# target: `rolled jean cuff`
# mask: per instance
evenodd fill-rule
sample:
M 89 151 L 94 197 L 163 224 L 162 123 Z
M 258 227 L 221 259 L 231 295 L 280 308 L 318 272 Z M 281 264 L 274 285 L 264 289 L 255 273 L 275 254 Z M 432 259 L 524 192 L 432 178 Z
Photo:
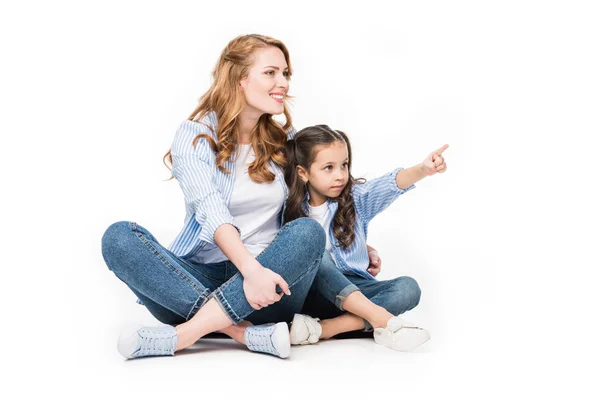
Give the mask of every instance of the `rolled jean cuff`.
M 373 330 L 373 328 L 371 324 L 365 319 L 363 319 L 364 323 L 364 327 L 365 326 L 363 331 L 366 332 L 372 332 Z
M 335 304 L 340 310 L 345 311 L 342 307 L 342 303 L 344 302 L 348 295 L 349 295 L 354 292 L 359 290 L 357 286 L 353 284 L 349 284 L 337 294 L 335 300 Z
M 230 304 L 225 298 L 220 287 L 210 294 L 207 300 L 214 298 L 225 313 L 232 321 L 236 325 L 244 319 L 237 315 L 233 309 Z

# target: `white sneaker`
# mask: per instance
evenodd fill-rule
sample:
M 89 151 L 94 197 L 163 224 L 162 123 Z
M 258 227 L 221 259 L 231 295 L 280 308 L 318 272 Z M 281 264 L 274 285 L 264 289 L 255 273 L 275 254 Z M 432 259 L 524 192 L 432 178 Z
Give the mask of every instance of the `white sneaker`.
M 374 328 L 374 339 L 376 343 L 397 350 L 406 352 L 411 351 L 431 338 L 428 331 L 396 316 L 387 321 L 387 328 Z
M 322 328 L 318 321 L 320 319 L 301 314 L 295 314 L 292 323 L 290 330 L 290 343 L 293 345 L 301 345 L 317 343 L 322 333 Z
M 159 356 L 174 355 L 177 344 L 178 337 L 176 328 L 168 325 L 164 326 L 151 327 L 137 326 L 131 325 L 122 330 L 117 343 L 117 348 L 121 355 L 128 359 L 133 358 L 149 356 Z
M 253 325 L 246 327 L 244 335 L 246 346 L 252 351 L 270 354 L 283 358 L 288 358 L 290 354 L 290 337 L 287 325 L 285 322 L 280 322 L 276 324 Z

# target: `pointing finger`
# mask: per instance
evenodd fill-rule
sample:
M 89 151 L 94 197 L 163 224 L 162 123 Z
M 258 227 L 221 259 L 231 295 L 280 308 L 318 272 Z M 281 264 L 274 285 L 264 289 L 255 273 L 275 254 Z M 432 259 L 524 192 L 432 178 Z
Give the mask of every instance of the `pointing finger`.
M 434 150 L 434 155 L 441 155 L 449 146 L 450 145 L 446 144 L 444 145 L 435 151 Z

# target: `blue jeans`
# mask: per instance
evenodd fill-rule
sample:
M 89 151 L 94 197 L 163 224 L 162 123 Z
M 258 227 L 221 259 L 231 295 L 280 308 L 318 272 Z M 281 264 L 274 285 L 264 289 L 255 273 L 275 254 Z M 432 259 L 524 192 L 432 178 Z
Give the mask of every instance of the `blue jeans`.
M 417 306 L 420 300 L 421 291 L 418 284 L 413 278 L 405 276 L 385 281 L 372 280 L 353 274 L 344 274 L 336 266 L 328 251 L 325 251 L 317 275 L 301 312 L 322 319 L 334 318 L 345 313 L 341 304 L 350 293 L 359 290 L 372 302 L 384 308 L 393 315 L 399 315 Z M 373 329 L 369 322 L 365 320 L 365 332 Z
M 176 325 L 191 319 L 210 298 L 214 298 L 235 325 L 244 319 L 256 324 L 270 322 L 291 321 L 294 314 L 300 311 L 317 272 L 325 245 L 324 231 L 316 221 L 308 218 L 301 218 L 284 225 L 275 239 L 256 259 L 261 265 L 279 274 L 288 283 L 291 293 L 272 305 L 257 311 L 249 305 L 243 289 L 243 278 L 231 261 L 209 264 L 198 264 L 177 256 L 161 245 L 147 230 L 133 222 L 117 222 L 109 227 L 102 238 L 102 253 L 108 268 L 131 289 L 153 316 L 165 324 Z

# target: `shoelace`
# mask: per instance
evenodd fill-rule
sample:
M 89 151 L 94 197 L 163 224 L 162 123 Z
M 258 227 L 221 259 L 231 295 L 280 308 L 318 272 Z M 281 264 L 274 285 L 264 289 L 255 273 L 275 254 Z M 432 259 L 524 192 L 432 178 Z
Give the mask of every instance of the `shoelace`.
M 137 351 L 142 355 L 158 355 L 173 354 L 175 347 L 175 336 L 166 336 L 166 334 L 162 332 L 143 331 L 139 332 L 140 336 L 140 350 Z
M 271 338 L 272 332 L 272 328 L 267 329 L 247 329 L 247 345 L 251 350 L 263 352 L 272 354 L 276 355 L 278 354 L 272 343 Z

